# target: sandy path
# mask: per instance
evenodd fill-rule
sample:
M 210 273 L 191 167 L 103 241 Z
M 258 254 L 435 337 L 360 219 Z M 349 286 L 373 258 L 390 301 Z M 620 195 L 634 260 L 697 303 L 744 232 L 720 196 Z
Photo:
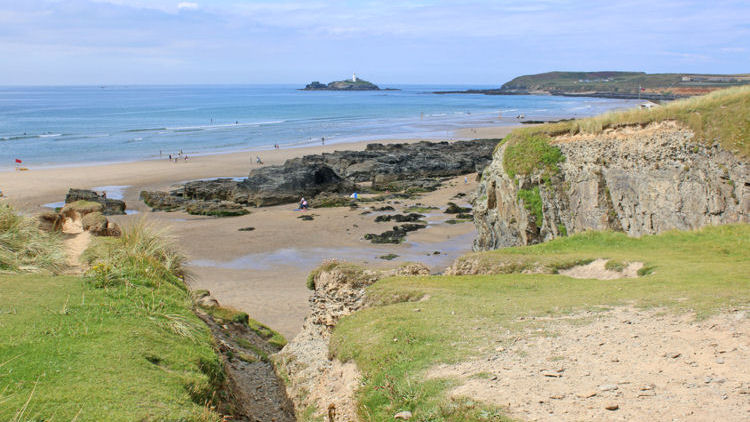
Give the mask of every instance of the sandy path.
M 677 315 L 659 310 L 645 311 L 628 308 L 617 308 L 600 314 L 588 312 L 570 317 L 538 319 L 543 330 L 530 329 L 525 333 L 496 338 L 500 345 L 489 356 L 473 361 L 433 368 L 428 377 L 457 377 L 464 383 L 452 391 L 452 395 L 468 397 L 508 408 L 511 416 L 530 421 L 578 421 L 583 420 L 638 421 L 654 420 L 661 421 L 747 421 L 750 417 L 750 322 L 748 309 L 739 309 L 697 322 L 693 314 Z
M 88 231 L 84 231 L 82 225 L 80 218 L 66 218 L 62 230 L 64 236 L 63 245 L 67 255 L 66 263 L 74 273 L 79 273 L 83 271 L 83 267 L 80 260 L 83 253 L 89 245 L 91 240 L 91 235 Z

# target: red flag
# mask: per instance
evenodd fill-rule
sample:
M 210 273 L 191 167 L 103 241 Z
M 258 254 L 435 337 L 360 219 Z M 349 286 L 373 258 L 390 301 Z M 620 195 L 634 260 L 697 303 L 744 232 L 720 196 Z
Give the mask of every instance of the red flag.
M 18 159 L 15 159 L 15 162 L 19 164 L 22 163 L 22 160 Z

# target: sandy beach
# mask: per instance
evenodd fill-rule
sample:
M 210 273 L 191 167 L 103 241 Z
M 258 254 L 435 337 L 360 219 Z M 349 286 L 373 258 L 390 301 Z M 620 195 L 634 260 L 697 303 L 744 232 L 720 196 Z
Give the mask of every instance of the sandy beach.
M 374 245 L 362 239 L 365 233 L 379 233 L 390 229 L 393 224 L 373 222 L 379 212 L 365 213 L 370 207 L 386 205 L 382 203 L 365 203 L 360 209 L 336 208 L 311 209 L 308 214 L 314 217 L 313 221 L 301 220 L 294 204 L 252 209 L 251 214 L 239 217 L 221 218 L 189 215 L 182 212 L 152 212 L 138 197 L 141 190 L 166 190 L 175 184 L 191 180 L 220 177 L 245 177 L 251 168 L 257 167 L 255 156 L 260 156 L 265 165 L 280 164 L 289 158 L 338 150 L 362 150 L 371 141 L 266 151 L 251 151 L 190 157 L 188 161 L 170 162 L 166 159 L 124 163 L 0 172 L 1 187 L 7 201 L 23 212 L 33 213 L 45 210 L 44 204 L 63 201 L 69 188 L 100 189 L 121 187 L 128 209 L 138 211 L 135 215 L 115 216 L 114 220 L 122 224 L 144 216 L 160 225 L 169 225 L 191 260 L 191 287 L 210 290 L 221 303 L 244 311 L 290 337 L 297 333 L 307 312 L 309 291 L 305 287 L 306 275 L 324 259 L 335 258 L 381 267 L 391 267 L 406 261 L 422 261 L 435 270 L 442 269 L 458 256 L 470 250 L 474 231 L 472 223 L 446 224 L 450 216 L 437 209 L 427 214 L 428 228 L 410 234 L 402 245 Z M 444 208 L 449 200 L 468 206 L 466 198 L 452 199 L 459 193 L 470 194 L 476 188 L 475 175 L 469 175 L 466 180 L 462 177 L 455 178 L 440 189 L 413 200 L 389 202 L 398 211 L 415 204 Z M 502 127 L 460 131 L 455 138 L 503 137 L 511 128 Z M 389 254 L 400 255 L 392 261 L 377 258 Z M 419 142 L 393 139 L 377 143 Z M 255 227 L 254 231 L 237 231 L 244 227 Z

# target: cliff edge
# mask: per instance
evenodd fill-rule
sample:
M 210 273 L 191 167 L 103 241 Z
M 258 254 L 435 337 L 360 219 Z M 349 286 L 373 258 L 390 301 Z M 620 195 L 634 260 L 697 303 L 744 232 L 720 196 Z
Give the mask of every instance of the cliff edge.
M 485 170 L 474 207 L 475 223 L 478 233 L 473 247 L 478 250 L 533 244 L 588 230 L 605 230 L 622 231 L 634 237 L 673 229 L 688 230 L 710 225 L 750 221 L 750 168 L 747 157 L 750 124 L 746 117 L 750 111 L 750 90 L 741 88 L 719 92 L 703 97 L 673 103 L 653 111 L 647 110 L 632 111 L 573 122 L 529 128 L 515 132 L 496 148 L 492 163 Z

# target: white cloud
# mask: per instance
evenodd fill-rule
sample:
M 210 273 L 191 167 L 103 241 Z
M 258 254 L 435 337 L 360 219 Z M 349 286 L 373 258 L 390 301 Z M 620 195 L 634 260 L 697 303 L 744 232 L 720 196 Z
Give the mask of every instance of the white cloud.
M 181 10 L 184 9 L 190 10 L 194 10 L 198 9 L 198 4 L 194 2 L 182 2 L 178 3 L 177 8 Z

